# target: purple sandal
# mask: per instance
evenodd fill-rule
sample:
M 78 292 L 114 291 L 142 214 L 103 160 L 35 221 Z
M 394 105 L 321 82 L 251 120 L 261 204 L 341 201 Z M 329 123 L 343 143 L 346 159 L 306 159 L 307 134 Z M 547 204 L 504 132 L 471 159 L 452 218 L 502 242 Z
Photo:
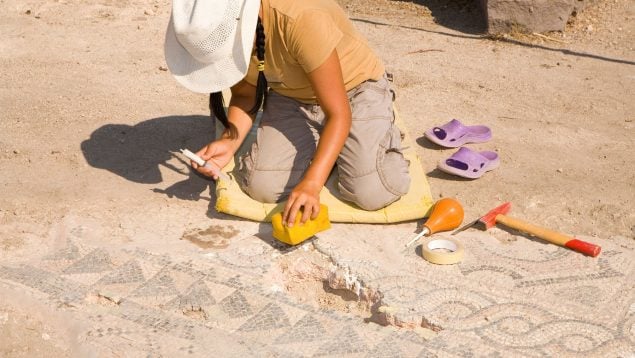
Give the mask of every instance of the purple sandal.
M 500 163 L 499 157 L 496 152 L 488 151 L 477 152 L 462 146 L 460 149 L 447 159 L 438 164 L 438 168 L 442 171 L 451 174 L 467 178 L 474 179 L 481 177 L 485 172 L 490 171 L 498 167 Z
M 452 119 L 451 121 L 439 127 L 435 127 L 428 130 L 423 134 L 431 141 L 439 145 L 452 148 L 459 147 L 466 143 L 481 143 L 490 140 L 492 135 L 489 127 L 482 125 L 466 126 L 456 119 Z

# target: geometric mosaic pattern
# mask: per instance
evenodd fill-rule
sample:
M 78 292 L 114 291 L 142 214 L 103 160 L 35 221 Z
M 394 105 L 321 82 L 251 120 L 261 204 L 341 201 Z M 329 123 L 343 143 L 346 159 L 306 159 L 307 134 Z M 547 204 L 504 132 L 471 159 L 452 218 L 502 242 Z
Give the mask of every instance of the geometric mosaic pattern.
M 249 316 L 253 314 L 251 307 L 242 293 L 238 289 L 236 291 L 222 300 L 220 303 L 222 309 L 229 317 L 236 318 Z
M 438 333 L 424 337 L 414 329 L 402 329 L 364 322 L 362 317 L 318 309 L 301 303 L 266 284 L 264 278 L 274 255 L 294 255 L 293 251 L 252 237 L 211 254 L 154 253 L 132 245 L 100 247 L 71 239 L 62 247 L 21 263 L 0 263 L 0 281 L 46 297 L 56 308 L 73 307 L 69 312 L 87 328 L 80 332 L 80 340 L 101 356 L 187 356 L 380 357 L 480 356 L 501 357 L 573 357 L 582 355 L 596 357 L 632 357 L 635 350 L 635 262 L 631 247 L 603 242 L 602 256 L 592 259 L 560 248 L 529 242 L 523 246 L 504 246 L 487 234 L 463 240 L 467 256 L 459 265 L 437 266 L 423 261 L 415 251 L 403 253 L 392 235 L 385 243 L 373 242 L 374 247 L 382 247 L 386 261 L 360 257 L 360 253 L 371 249 L 362 247 L 363 230 L 350 225 L 337 225 L 310 242 L 343 271 L 355 274 L 355 289 L 376 291 L 388 320 L 399 324 L 432 328 Z M 270 258 L 236 264 L 255 255 Z M 107 302 L 88 299 L 95 296 L 117 298 Z M 176 240 L 175 245 L 189 245 L 184 241 Z
M 243 325 L 239 329 L 239 331 L 249 332 L 252 331 L 266 331 L 281 328 L 286 328 L 290 327 L 288 318 L 279 306 L 274 303 L 269 303 L 259 312 Z
M 327 333 L 317 319 L 308 313 L 286 332 L 277 339 L 275 343 L 280 343 L 284 344 L 302 342 L 310 342 L 322 340 Z
M 136 260 L 132 259 L 120 267 L 104 276 L 98 281 L 98 284 L 108 285 L 113 284 L 119 284 L 136 283 L 145 282 L 145 278 L 143 274 L 142 270 Z
M 132 294 L 134 296 L 169 296 L 178 294 L 179 292 L 175 286 L 173 279 L 170 275 L 169 270 L 162 270 L 155 275 L 136 289 Z
M 96 249 L 80 259 L 64 270 L 64 273 L 69 274 L 98 273 L 108 271 L 112 269 L 112 263 L 108 254 L 105 250 L 101 249 Z
M 366 355 L 381 348 L 377 344 L 390 334 L 391 341 L 413 356 L 420 352 L 425 342 L 424 338 L 410 336 L 409 332 L 363 323 L 362 318 L 322 311 L 299 303 L 293 299 L 277 292 L 270 292 L 257 283 L 262 277 L 254 273 L 251 268 L 239 269 L 220 260 L 199 257 L 156 254 L 137 248 L 123 247 L 90 247 L 84 242 L 81 249 L 70 239 L 66 247 L 41 257 L 48 263 L 46 270 L 34 268 L 41 259 L 33 259 L 31 263 L 9 266 L 0 264 L 0 281 L 10 282 L 47 295 L 53 305 L 63 302 L 71 303 L 78 320 L 85 320 L 89 329 L 81 334 L 80 340 L 91 346 L 90 350 L 99 352 L 107 356 L 210 356 L 211 352 L 218 356 L 274 356 L 289 357 Z M 87 298 L 92 296 L 117 297 L 114 301 L 103 304 Z M 83 275 L 99 275 L 87 283 Z M 60 251 L 76 253 L 73 260 L 70 255 L 59 255 Z M 239 255 L 237 246 L 233 255 Z M 266 244 L 271 253 L 274 248 Z
M 181 310 L 200 310 L 208 306 L 214 305 L 216 302 L 209 290 L 204 281 L 198 280 L 188 288 L 185 294 L 179 296 L 166 304 L 169 308 L 171 306 Z

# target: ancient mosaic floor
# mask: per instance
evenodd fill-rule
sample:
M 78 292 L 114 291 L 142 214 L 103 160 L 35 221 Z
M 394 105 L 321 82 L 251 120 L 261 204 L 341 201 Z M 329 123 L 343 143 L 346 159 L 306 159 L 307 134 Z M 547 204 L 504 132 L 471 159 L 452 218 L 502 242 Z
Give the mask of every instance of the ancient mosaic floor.
M 348 260 L 352 253 L 358 250 L 351 240 L 333 239 L 327 231 L 316 245 L 342 265 L 347 265 L 364 281 L 363 286 L 381 290 L 383 304 L 390 307 L 395 321 L 421 323 L 439 330 L 438 336 L 426 344 L 422 356 L 503 356 L 546 357 L 561 356 L 633 357 L 635 353 L 635 245 L 631 239 L 602 240 L 603 252 L 598 258 L 590 258 L 562 248 L 498 229 L 489 232 L 467 231 L 456 236 L 467 250 L 464 261 L 454 266 L 440 266 L 427 263 L 412 249 L 405 253 L 395 250 L 389 239 L 381 239 L 382 258 L 393 257 L 393 266 L 386 262 Z M 581 238 L 588 241 L 600 243 L 592 238 Z
M 268 235 L 265 228 L 256 236 L 248 235 L 218 249 L 158 252 L 133 242 L 120 245 L 101 245 L 95 240 L 85 240 L 88 228 L 79 220 L 70 220 L 65 224 L 62 238 L 36 258 L 0 264 L 0 282 L 6 287 L 23 290 L 83 323 L 78 334 L 82 343 L 100 356 L 206 356 L 303 357 L 307 356 L 360 357 L 551 357 L 556 356 L 635 357 L 635 245 L 631 239 L 603 240 L 603 253 L 595 259 L 499 230 L 486 233 L 467 231 L 457 237 L 466 247 L 466 259 L 456 266 L 437 266 L 425 262 L 415 251 L 396 244 L 412 227 L 397 226 L 381 235 L 383 229 L 377 226 L 337 225 L 303 247 L 292 250 L 263 238 Z M 303 304 L 263 278 L 277 258 L 309 247 L 329 256 L 341 283 L 362 296 L 375 295 L 377 312 L 390 326 L 364 322 L 362 317 Z M 175 247 L 190 247 L 186 241 L 177 241 Z M 422 334 L 421 327 L 427 332 L 438 332 L 431 335 Z

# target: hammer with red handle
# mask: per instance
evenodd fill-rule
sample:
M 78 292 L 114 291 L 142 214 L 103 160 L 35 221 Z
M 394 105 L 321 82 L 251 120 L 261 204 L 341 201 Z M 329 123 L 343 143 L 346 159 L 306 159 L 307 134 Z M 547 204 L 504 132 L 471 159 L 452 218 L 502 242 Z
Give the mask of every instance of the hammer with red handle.
M 563 234 L 555 231 L 544 228 L 510 217 L 506 215 L 509 211 L 511 207 L 511 203 L 507 202 L 489 211 L 486 215 L 456 231 L 454 233 L 461 231 L 478 222 L 484 224 L 487 230 L 498 223 L 517 230 L 534 236 L 554 244 L 565 247 L 592 257 L 600 255 L 601 247 Z

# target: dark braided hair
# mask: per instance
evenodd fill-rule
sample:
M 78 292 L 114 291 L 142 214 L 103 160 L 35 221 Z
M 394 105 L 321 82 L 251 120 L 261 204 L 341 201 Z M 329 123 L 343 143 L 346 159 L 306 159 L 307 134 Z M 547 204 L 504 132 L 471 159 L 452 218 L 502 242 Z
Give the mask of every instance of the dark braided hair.
M 264 108 L 266 101 L 267 90 L 268 84 L 264 72 L 265 43 L 265 32 L 260 18 L 259 17 L 256 29 L 256 35 L 255 48 L 258 61 L 258 76 L 256 90 L 255 104 L 250 110 L 250 114 L 255 114 L 259 111 L 261 107 Z
M 258 61 L 258 77 L 257 81 L 255 103 L 253 107 L 249 110 L 249 114 L 255 115 L 259 110 L 265 107 L 268 84 L 264 72 L 265 38 L 264 28 L 261 20 L 259 17 L 256 28 L 256 33 L 255 50 Z M 219 90 L 219 92 L 210 93 L 209 102 L 209 106 L 212 115 L 220 121 L 227 130 L 228 128 L 230 138 L 237 138 L 237 130 L 235 126 L 229 122 L 225 109 L 223 94 Z

